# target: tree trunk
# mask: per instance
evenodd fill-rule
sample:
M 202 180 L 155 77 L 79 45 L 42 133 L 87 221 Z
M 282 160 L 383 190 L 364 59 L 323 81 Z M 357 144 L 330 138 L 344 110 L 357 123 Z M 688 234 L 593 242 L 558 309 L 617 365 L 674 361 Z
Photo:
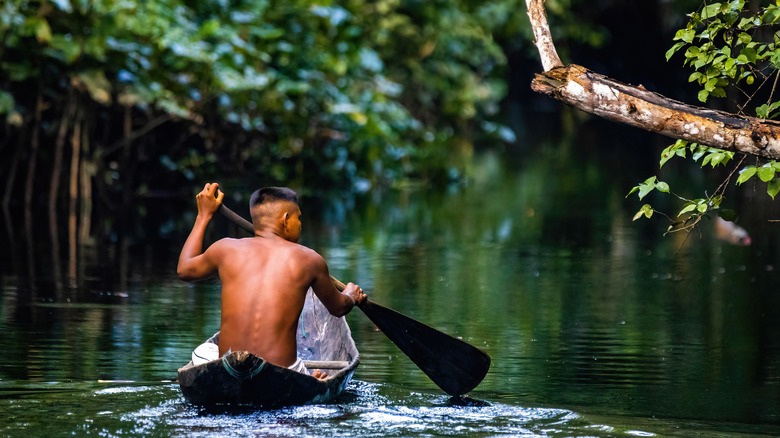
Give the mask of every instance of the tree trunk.
M 41 121 L 44 108 L 43 87 L 39 86 L 36 100 L 34 118 L 33 129 L 30 144 L 30 154 L 28 164 L 24 196 L 24 224 L 28 274 L 31 280 L 36 278 L 34 252 L 32 208 L 32 201 L 33 195 L 37 161 L 40 142 Z M 35 292 L 35 287 L 31 286 L 32 291 Z
M 25 186 L 24 201 L 25 220 L 30 222 L 31 218 L 32 199 L 33 195 L 36 170 L 37 158 L 40 141 L 41 120 L 44 107 L 43 94 L 43 87 L 39 87 L 38 94 L 36 99 L 33 128 L 30 144 L 30 153 Z
M 627 85 L 574 64 L 565 67 L 558 57 L 551 37 L 542 0 L 526 0 L 529 18 L 534 31 L 535 41 L 545 72 L 535 75 L 531 85 L 532 90 L 549 96 L 581 110 L 620 123 L 626 124 L 677 139 L 682 139 L 720 149 L 771 159 L 780 159 L 780 123 L 773 121 L 744 116 L 688 105 L 649 91 L 643 87 Z
M 17 234 L 14 225 L 10 209 L 10 202 L 15 184 L 17 171 L 20 163 L 23 149 L 23 143 L 26 138 L 24 130 L 20 130 L 17 137 L 17 144 L 15 148 L 15 152 L 9 163 L 10 168 L 7 175 L 2 202 L 2 207 L 4 222 L 6 227 L 6 231 L 9 241 L 9 245 L 11 249 L 10 254 L 16 254 L 17 243 L 16 236 Z M 11 257 L 10 264 L 15 273 L 17 262 L 16 257 Z
M 50 185 L 49 192 L 49 203 L 48 207 L 49 219 L 49 227 L 51 242 L 52 261 L 54 280 L 55 285 L 58 295 L 62 287 L 62 277 L 61 270 L 57 205 L 62 168 L 65 144 L 73 110 L 75 106 L 74 101 L 69 99 L 62 117 L 55 143 L 55 153 Z
M 4 188 L 4 192 L 2 201 L 3 211 L 9 211 L 10 202 L 16 179 L 16 175 L 19 167 L 19 163 L 23 160 L 21 156 L 24 150 L 23 143 L 25 140 L 25 132 L 21 129 L 18 136 L 14 155 L 9 164 L 10 168 L 8 172 Z
M 94 174 L 94 161 L 88 158 L 90 151 L 90 138 L 89 134 L 91 131 L 87 120 L 85 120 L 82 130 L 87 134 L 83 136 L 81 148 L 83 157 L 79 171 L 80 185 L 80 203 L 79 236 L 78 241 L 80 246 L 90 243 L 91 218 L 92 214 L 92 177 Z
M 78 190 L 80 159 L 81 134 L 82 120 L 80 112 L 74 119 L 73 130 L 71 138 L 72 151 L 70 167 L 69 201 L 68 222 L 69 251 L 68 266 L 69 287 L 77 287 L 77 258 L 78 254 L 77 235 L 77 224 Z
M 61 120 L 55 143 L 55 152 L 49 191 L 49 203 L 48 208 L 51 225 L 56 223 L 56 208 L 59 191 L 60 181 L 62 174 L 62 168 L 65 144 L 74 106 L 76 106 L 70 99 L 67 104 Z

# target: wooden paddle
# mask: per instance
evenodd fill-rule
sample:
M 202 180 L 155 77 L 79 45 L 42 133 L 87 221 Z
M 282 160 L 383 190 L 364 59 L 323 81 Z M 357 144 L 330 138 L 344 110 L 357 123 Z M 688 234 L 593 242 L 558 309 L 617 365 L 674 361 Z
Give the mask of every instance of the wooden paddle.
M 483 351 L 459 339 L 453 337 L 395 311 L 367 300 L 358 306 L 371 321 L 439 387 L 451 396 L 460 396 L 474 389 L 484 378 L 490 366 L 490 357 Z M 221 213 L 239 227 L 254 235 L 254 229 L 252 224 L 223 204 L 220 208 Z M 331 275 L 331 280 L 340 292 L 346 285 Z

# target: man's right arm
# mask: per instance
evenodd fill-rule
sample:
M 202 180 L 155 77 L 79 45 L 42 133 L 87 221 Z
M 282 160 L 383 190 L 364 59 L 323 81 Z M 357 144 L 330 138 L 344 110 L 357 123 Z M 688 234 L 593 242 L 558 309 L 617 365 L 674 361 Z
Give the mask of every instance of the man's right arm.
M 185 281 L 190 281 L 202 279 L 212 275 L 216 272 L 217 267 L 210 257 L 202 252 L 202 245 L 204 234 L 210 219 L 198 216 L 191 232 L 184 244 L 178 261 L 177 270 L 177 274 L 179 278 Z
M 216 263 L 210 252 L 214 252 L 216 245 L 212 245 L 211 251 L 202 252 L 202 245 L 206 229 L 211 219 L 221 204 L 224 194 L 218 190 L 218 184 L 206 184 L 204 188 L 196 197 L 198 212 L 193 228 L 183 246 L 177 265 L 177 274 L 182 280 L 189 281 L 206 278 L 214 274 L 217 269 Z

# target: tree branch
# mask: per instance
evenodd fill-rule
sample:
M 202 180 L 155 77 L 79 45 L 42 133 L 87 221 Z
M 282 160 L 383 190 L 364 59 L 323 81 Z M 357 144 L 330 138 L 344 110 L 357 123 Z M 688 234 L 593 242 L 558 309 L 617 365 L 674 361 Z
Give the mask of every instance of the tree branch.
M 105 148 L 97 155 L 96 159 L 100 160 L 107 156 L 131 143 L 136 139 L 146 134 L 162 124 L 172 119 L 171 114 L 163 114 L 152 120 L 142 127 L 130 133 L 111 145 Z
M 554 44 L 547 20 L 546 11 L 543 4 L 544 0 L 526 0 L 527 8 L 527 12 L 531 22 L 535 40 L 534 43 L 539 51 L 544 71 L 548 71 L 553 68 L 563 66 Z
M 773 121 L 738 115 L 685 104 L 647 90 L 641 85 L 637 87 L 624 84 L 575 64 L 564 66 L 559 59 L 551 38 L 542 0 L 526 0 L 529 16 L 544 69 L 544 73 L 536 74 L 530 87 L 535 91 L 546 95 L 579 109 L 619 123 L 626 124 L 677 139 L 682 139 L 716 148 L 765 158 L 780 159 L 780 123 Z

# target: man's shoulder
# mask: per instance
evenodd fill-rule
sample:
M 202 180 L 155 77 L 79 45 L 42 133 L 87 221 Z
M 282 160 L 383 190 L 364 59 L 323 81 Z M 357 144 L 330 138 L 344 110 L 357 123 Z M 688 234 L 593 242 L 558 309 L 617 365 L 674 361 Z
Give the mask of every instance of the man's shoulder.
M 244 239 L 240 239 L 225 237 L 227 238 L 222 238 L 218 240 L 211 244 L 212 247 L 228 247 L 237 245 L 241 244 L 241 240 L 243 240 Z
M 226 238 L 222 238 L 212 243 L 209 247 L 208 250 L 212 252 L 220 252 L 229 251 L 242 248 L 249 243 L 248 240 L 250 239 Z
M 291 242 L 290 246 L 292 250 L 298 253 L 302 256 L 309 258 L 313 258 L 318 259 L 323 257 L 314 250 L 306 246 L 296 243 Z
M 291 260 L 294 260 L 299 266 L 303 267 L 307 270 L 317 268 L 324 262 L 324 258 L 314 250 L 306 246 L 291 242 L 288 248 L 292 255 Z

